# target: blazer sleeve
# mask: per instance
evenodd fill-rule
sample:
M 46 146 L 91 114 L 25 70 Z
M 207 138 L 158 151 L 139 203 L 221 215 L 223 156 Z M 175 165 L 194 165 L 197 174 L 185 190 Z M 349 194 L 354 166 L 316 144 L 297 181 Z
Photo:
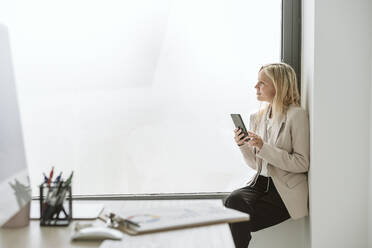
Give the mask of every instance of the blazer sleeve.
M 239 147 L 245 161 L 248 166 L 255 170 L 257 170 L 256 159 L 256 153 L 255 149 L 251 147 L 246 143 L 244 145 L 240 146 Z M 252 114 L 251 116 L 250 114 L 249 130 L 253 130 L 255 117 L 255 114 Z
M 309 125 L 309 121 L 306 110 L 302 110 L 300 111 L 296 111 L 292 117 L 289 121 L 291 137 L 290 137 L 292 144 L 292 153 L 285 150 L 269 144 L 265 143 L 257 154 L 257 157 L 261 158 L 265 160 L 270 164 L 283 170 L 295 173 L 303 173 L 309 171 L 309 158 L 310 142 Z

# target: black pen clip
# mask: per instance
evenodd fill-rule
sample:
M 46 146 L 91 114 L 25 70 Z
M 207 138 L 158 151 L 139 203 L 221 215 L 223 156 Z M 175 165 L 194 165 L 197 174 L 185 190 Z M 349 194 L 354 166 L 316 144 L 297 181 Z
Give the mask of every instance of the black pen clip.
M 140 227 L 141 226 L 137 223 L 127 219 L 125 219 L 115 215 L 115 214 L 111 212 L 108 216 L 107 225 L 114 228 L 118 228 L 120 225 L 126 227 L 130 225 L 132 225 L 136 227 Z

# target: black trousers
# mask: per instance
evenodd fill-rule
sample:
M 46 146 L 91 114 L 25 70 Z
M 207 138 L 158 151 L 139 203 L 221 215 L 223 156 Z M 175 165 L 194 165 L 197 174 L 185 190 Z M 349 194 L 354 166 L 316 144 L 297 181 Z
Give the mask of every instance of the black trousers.
M 230 227 L 236 248 L 247 248 L 251 239 L 251 233 L 280 223 L 290 218 L 290 216 L 279 194 L 277 191 L 271 178 L 262 176 L 260 175 L 254 185 L 244 187 L 234 191 L 224 199 L 224 204 L 226 207 L 234 209 L 250 214 L 250 221 L 235 223 L 231 223 Z

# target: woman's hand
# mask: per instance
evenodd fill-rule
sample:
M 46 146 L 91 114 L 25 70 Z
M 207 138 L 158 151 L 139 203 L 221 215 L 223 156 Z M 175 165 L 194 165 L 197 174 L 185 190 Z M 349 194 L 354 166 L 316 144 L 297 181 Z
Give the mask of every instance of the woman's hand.
M 248 145 L 255 147 L 259 150 L 261 149 L 263 145 L 263 141 L 261 137 L 256 134 L 252 132 L 248 131 L 248 137 L 251 139 L 248 141 Z
M 248 141 L 248 137 L 245 137 L 243 140 L 244 135 L 245 135 L 240 128 L 237 128 L 234 130 L 235 136 L 234 138 L 238 146 L 244 145 Z

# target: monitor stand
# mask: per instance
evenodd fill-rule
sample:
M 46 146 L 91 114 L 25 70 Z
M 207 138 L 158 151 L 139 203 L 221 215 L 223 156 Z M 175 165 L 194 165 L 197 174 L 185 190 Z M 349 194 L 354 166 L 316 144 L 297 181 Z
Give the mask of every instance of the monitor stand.
M 5 223 L 2 227 L 3 228 L 18 228 L 28 226 L 30 221 L 30 203 L 29 201 L 23 208 L 18 211 L 16 215 L 15 215 Z

